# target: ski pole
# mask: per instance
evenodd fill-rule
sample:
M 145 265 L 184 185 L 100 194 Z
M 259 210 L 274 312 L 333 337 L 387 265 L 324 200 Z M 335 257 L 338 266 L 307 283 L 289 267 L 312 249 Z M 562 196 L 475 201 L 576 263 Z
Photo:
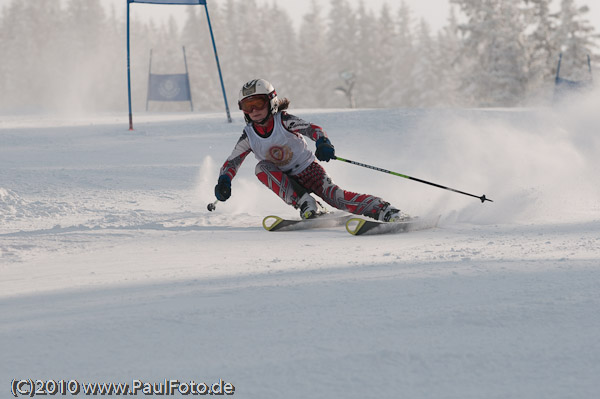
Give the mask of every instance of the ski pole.
M 213 211 L 216 209 L 216 205 L 219 201 L 218 199 L 213 202 L 214 203 L 209 203 L 207 206 L 208 211 L 212 212 Z
M 486 201 L 493 202 L 493 200 L 488 199 L 485 195 L 479 196 L 468 193 L 447 187 L 420 179 L 402 174 L 377 167 L 354 161 L 349 160 L 339 157 L 335 156 L 334 159 L 348 163 L 367 168 L 382 172 L 401 177 L 411 180 L 419 182 L 450 191 L 480 199 L 483 204 Z

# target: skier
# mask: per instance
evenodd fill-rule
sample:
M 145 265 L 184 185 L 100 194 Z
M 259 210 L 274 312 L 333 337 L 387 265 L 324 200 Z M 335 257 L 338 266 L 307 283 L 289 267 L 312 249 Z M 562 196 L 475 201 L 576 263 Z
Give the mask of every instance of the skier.
M 252 151 L 259 161 L 255 170 L 258 179 L 288 204 L 299 210 L 302 219 L 311 219 L 319 216 L 325 211 L 320 203 L 316 201 L 311 192 L 321 198 L 332 207 L 355 214 L 370 217 L 377 220 L 391 222 L 406 220 L 408 216 L 380 198 L 372 195 L 355 193 L 343 190 L 333 182 L 319 162 L 315 161 L 315 155 L 318 160 L 327 162 L 336 157 L 334 147 L 321 127 L 317 126 L 285 112 L 291 102 L 287 98 L 279 99 L 273 86 L 265 79 L 256 79 L 245 83 L 240 91 L 238 105 L 244 114 L 246 125 L 241 136 L 230 155 L 222 166 L 215 190 L 216 199 L 226 201 L 231 195 L 231 182 L 247 155 Z M 316 142 L 316 150 L 314 155 L 308 148 L 305 137 Z

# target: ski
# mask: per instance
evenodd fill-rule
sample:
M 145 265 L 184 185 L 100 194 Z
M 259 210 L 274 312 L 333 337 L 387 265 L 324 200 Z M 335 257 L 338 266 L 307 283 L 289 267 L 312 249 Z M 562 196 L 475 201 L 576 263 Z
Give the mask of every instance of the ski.
M 348 220 L 354 216 L 350 215 L 335 213 L 326 213 L 313 219 L 287 219 L 272 215 L 266 216 L 263 220 L 263 227 L 268 231 L 292 231 L 310 229 L 325 228 L 341 226 L 345 225 Z
M 368 235 L 398 233 L 412 231 L 429 229 L 437 226 L 440 216 L 425 218 L 412 218 L 408 220 L 399 222 L 386 222 L 371 220 L 366 220 L 361 218 L 351 217 L 346 223 L 346 230 L 353 235 Z

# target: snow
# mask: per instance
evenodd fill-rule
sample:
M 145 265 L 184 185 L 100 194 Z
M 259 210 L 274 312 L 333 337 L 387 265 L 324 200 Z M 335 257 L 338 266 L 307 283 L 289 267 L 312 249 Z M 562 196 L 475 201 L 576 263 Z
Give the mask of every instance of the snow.
M 75 379 L 81 382 L 160 382 L 166 379 L 212 383 L 221 379 L 234 385 L 236 398 L 284 397 L 535 398 L 597 397 L 600 371 L 600 186 L 598 182 L 600 151 L 598 96 L 591 96 L 580 102 L 551 109 L 502 109 L 290 110 L 295 114 L 324 127 L 340 156 L 492 198 L 490 203 L 333 160 L 325 165 L 331 177 L 344 188 L 379 195 L 412 215 L 443 215 L 438 229 L 399 235 L 353 237 L 340 228 L 274 233 L 261 229 L 263 215 L 298 216 L 254 178 L 254 159 L 250 155 L 233 183 L 233 197 L 209 214 L 219 167 L 241 134 L 243 119 L 237 114 L 229 125 L 222 113 L 134 115 L 135 130 L 130 132 L 121 114 L 71 118 L 56 116 L 5 116 L 0 122 L 0 323 L 0 380 L 6 393 L 12 379 Z

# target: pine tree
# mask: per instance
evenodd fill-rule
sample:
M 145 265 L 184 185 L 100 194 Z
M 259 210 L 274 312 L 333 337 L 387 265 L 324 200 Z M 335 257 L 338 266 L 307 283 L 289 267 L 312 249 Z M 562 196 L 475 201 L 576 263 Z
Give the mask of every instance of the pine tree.
M 416 105 L 416 94 L 418 90 L 414 77 L 416 57 L 414 37 L 413 36 L 413 21 L 412 12 L 404 0 L 402 0 L 398 11 L 397 22 L 397 37 L 396 52 L 394 58 L 394 74 L 395 78 L 391 83 L 394 90 L 393 103 L 398 106 L 407 107 L 412 107 Z
M 104 45 L 102 51 L 102 64 L 105 69 L 106 79 L 100 82 L 100 91 L 96 97 L 97 103 L 95 107 L 100 111 L 119 111 L 124 109 L 127 105 L 127 97 L 123 88 L 126 87 L 126 72 L 123 67 L 123 62 L 126 52 L 124 46 L 126 35 L 125 36 L 126 25 L 124 19 L 119 19 L 113 6 L 107 14 L 103 36 Z
M 419 107 L 427 107 L 440 105 L 440 96 L 438 92 L 440 87 L 441 79 L 438 62 L 439 58 L 439 54 L 437 44 L 431 37 L 431 29 L 423 18 L 420 23 L 417 35 L 417 46 L 415 68 L 413 75 L 416 84 L 419 88 L 413 100 L 414 104 Z
M 372 13 L 366 10 L 361 0 L 357 12 L 356 37 L 356 46 L 355 50 L 356 58 L 356 65 L 354 73 L 354 77 L 356 84 L 352 91 L 352 95 L 360 100 L 358 105 L 362 107 L 375 107 L 379 106 L 379 92 L 377 86 L 377 82 L 386 78 L 377 74 L 376 71 L 380 62 L 381 56 L 377 41 L 377 36 L 375 35 L 377 23 L 375 18 Z M 351 106 L 356 106 L 356 104 L 351 104 Z
M 509 106 L 519 105 L 524 98 L 527 80 L 527 64 L 524 33 L 526 28 L 519 5 L 519 0 L 506 0 L 500 2 L 498 16 L 500 21 L 498 25 L 498 32 L 492 45 L 493 55 L 489 63 L 492 69 L 493 89 L 490 105 Z
M 325 107 L 327 103 L 327 98 L 332 95 L 331 89 L 323 83 L 323 78 L 327 72 L 327 68 L 326 64 L 327 56 L 325 25 L 324 19 L 321 14 L 321 10 L 317 6 L 316 1 L 312 0 L 309 12 L 304 16 L 299 30 L 298 45 L 297 71 L 299 83 L 294 93 L 293 102 L 299 107 L 315 108 L 320 107 Z
M 378 51 L 377 61 L 374 66 L 372 73 L 375 79 L 372 84 L 378 96 L 373 106 L 382 107 L 390 107 L 394 106 L 394 98 L 395 92 L 393 82 L 398 80 L 395 69 L 398 61 L 396 57 L 398 37 L 391 11 L 388 4 L 385 2 L 380 11 L 378 20 L 375 27 L 376 47 Z
M 236 39 L 238 43 L 239 70 L 238 71 L 242 84 L 251 79 L 260 78 L 264 78 L 268 80 L 269 71 L 271 67 L 266 61 L 269 51 L 265 37 L 273 32 L 270 32 L 269 21 L 265 18 L 265 14 L 256 11 L 260 8 L 257 4 L 256 0 L 243 0 L 237 3 L 237 12 L 238 18 L 236 22 L 240 27 L 239 35 Z M 253 16 L 248 19 L 247 16 Z
M 458 21 L 455 10 L 452 6 L 449 11 L 448 24 L 439 32 L 437 41 L 438 45 L 439 56 L 437 60 L 437 70 L 440 76 L 440 80 L 438 93 L 440 101 L 440 105 L 447 106 L 453 106 L 464 105 L 465 103 L 460 94 L 460 79 L 461 65 L 460 61 L 461 41 L 459 35 Z
M 490 106 L 509 106 L 518 104 L 523 97 L 527 71 L 523 39 L 523 34 L 525 26 L 520 16 L 517 0 L 452 0 L 467 17 L 467 21 L 459 26 L 463 35 L 463 47 L 461 53 L 462 61 L 465 66 L 462 90 L 471 100 L 475 105 Z
M 0 52 L 3 56 L 2 62 L 0 62 L 0 92 L 3 94 L 0 97 L 0 106 L 5 110 L 9 110 L 14 107 L 17 108 L 27 104 L 27 100 L 28 91 L 26 74 L 30 73 L 28 66 L 32 64 L 24 62 L 32 57 L 30 52 L 28 55 L 28 45 L 32 39 L 26 32 L 26 23 L 28 16 L 26 5 L 20 2 L 13 2 L 7 7 L 3 9 L 3 14 L 0 20 Z
M 556 63 L 559 51 L 559 47 L 556 42 L 557 18 L 550 13 L 550 0 L 524 0 L 525 6 L 524 10 L 527 25 L 533 28 L 532 32 L 527 35 L 526 40 L 527 64 L 528 71 L 527 80 L 527 92 L 529 97 L 538 98 L 550 98 L 554 82 L 554 77 L 556 73 Z
M 186 11 L 186 21 L 181 34 L 181 42 L 185 45 L 188 65 L 188 70 L 192 92 L 192 98 L 195 110 L 210 110 L 222 108 L 222 101 L 218 101 L 222 96 L 218 79 L 218 71 L 215 64 L 214 53 L 208 29 L 208 24 L 204 15 L 204 10 L 200 7 L 189 7 Z M 213 23 L 217 13 L 215 7 L 210 9 L 211 23 Z
M 302 82 L 298 80 L 297 71 L 297 64 L 299 56 L 295 33 L 292 21 L 288 14 L 277 5 L 278 4 L 274 2 L 272 6 L 267 6 L 264 10 L 264 15 L 266 19 L 266 23 L 269 27 L 270 33 L 264 37 L 265 45 L 267 49 L 267 53 L 263 61 L 269 67 L 267 72 L 268 76 L 267 79 L 273 84 L 277 91 L 284 97 L 290 96 L 290 100 L 295 98 L 295 90 Z
M 221 18 L 221 23 L 213 26 L 215 38 L 218 48 L 224 82 L 228 98 L 233 110 L 237 110 L 237 103 L 239 91 L 241 87 L 250 77 L 245 73 L 243 63 L 243 55 L 246 50 L 243 42 L 238 39 L 242 37 L 243 21 L 243 15 L 235 0 L 226 0 L 223 5 L 220 12 Z
M 594 40 L 598 38 L 598 35 L 594 34 L 594 28 L 585 17 L 589 10 L 588 6 L 577 7 L 574 0 L 561 0 L 560 12 L 558 16 L 560 23 L 554 39 L 560 47 L 560 50 L 563 55 L 561 66 L 561 75 L 572 80 L 586 80 L 590 78 L 587 63 L 587 56 L 592 54 L 592 49 L 596 47 Z
M 335 88 L 344 83 L 342 74 L 353 74 L 356 76 L 357 65 L 356 56 L 357 58 L 356 43 L 357 37 L 355 28 L 356 24 L 356 18 L 352 10 L 348 5 L 346 0 L 332 0 L 329 14 L 326 40 L 327 46 L 327 57 L 324 61 L 328 67 L 327 73 L 323 76 L 321 80 L 329 92 L 326 103 L 326 107 L 338 107 L 343 108 L 348 106 L 348 102 L 345 96 L 333 95 Z
M 104 55 L 103 33 L 105 28 L 105 11 L 99 0 L 91 0 L 83 2 L 75 0 L 69 0 L 65 12 L 65 26 L 67 27 L 68 49 L 71 56 L 65 61 L 64 70 L 68 72 L 69 80 L 65 82 L 68 93 L 62 98 L 63 102 L 69 105 L 70 110 L 75 111 L 95 110 L 98 103 L 96 97 L 101 89 L 104 81 L 111 78 L 110 69 L 106 69 L 107 62 Z

